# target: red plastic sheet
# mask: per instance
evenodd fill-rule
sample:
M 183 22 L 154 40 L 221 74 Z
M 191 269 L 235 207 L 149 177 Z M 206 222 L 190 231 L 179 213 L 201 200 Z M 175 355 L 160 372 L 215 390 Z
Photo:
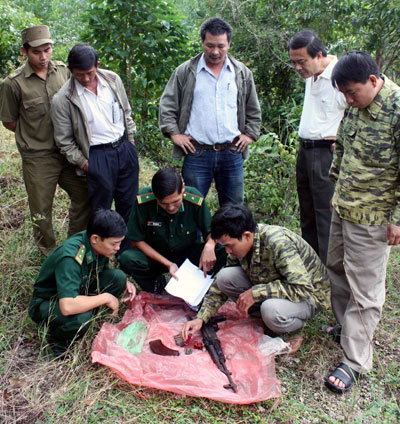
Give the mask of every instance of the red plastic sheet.
M 192 355 L 184 355 L 184 349 L 175 345 L 174 335 L 178 334 L 190 315 L 192 319 L 196 315 L 179 299 L 168 296 L 162 296 L 141 292 L 134 300 L 119 324 L 105 323 L 93 342 L 92 351 L 92 362 L 102 364 L 112 369 L 123 379 L 132 384 L 170 391 L 178 394 L 209 398 L 218 401 L 237 404 L 249 404 L 280 396 L 280 383 L 276 378 L 275 372 L 274 355 L 265 353 L 266 339 L 260 321 L 253 318 L 244 319 L 233 302 L 227 303 L 220 308 L 219 313 L 226 313 L 227 320 L 219 324 L 218 337 L 227 360 L 226 365 L 238 387 L 237 393 L 222 387 L 229 382 L 227 378 L 216 366 L 207 352 L 193 349 Z M 135 321 L 145 322 L 148 327 L 148 334 L 141 353 L 135 355 L 114 343 L 123 328 Z M 166 346 L 180 351 L 180 356 L 174 357 L 156 355 L 149 350 L 149 340 L 161 339 Z M 192 339 L 187 347 L 192 348 L 195 341 L 203 341 L 199 331 Z

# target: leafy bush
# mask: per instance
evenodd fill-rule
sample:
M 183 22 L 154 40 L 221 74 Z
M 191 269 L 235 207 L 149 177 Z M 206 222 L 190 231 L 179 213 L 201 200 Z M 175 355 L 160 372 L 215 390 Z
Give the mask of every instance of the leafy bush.
M 0 2 L 0 77 L 5 77 L 22 62 L 21 60 L 22 56 L 20 52 L 21 40 L 21 31 L 27 27 L 40 24 L 38 19 L 34 15 L 15 5 L 10 2 L 8 3 Z
M 85 24 L 83 20 L 82 2 L 78 0 L 13 0 L 14 3 L 25 10 L 25 14 L 28 12 L 36 17 L 41 23 L 49 26 L 53 41 L 55 41 L 52 58 L 55 60 L 59 60 L 66 62 L 69 51 L 80 39 L 80 34 L 85 30 Z M 33 22 L 26 26 L 36 25 Z
M 259 211 L 259 215 L 256 220 L 274 224 L 285 225 L 292 229 L 298 226 L 297 212 L 298 208 L 296 192 L 295 175 L 295 170 L 297 146 L 297 140 L 296 133 L 292 133 L 288 138 L 286 144 L 283 144 L 276 133 L 271 132 L 260 137 L 258 141 L 250 146 L 250 157 L 245 163 L 244 174 L 245 196 L 245 203 L 254 211 Z
M 186 48 L 188 41 L 186 29 L 182 24 L 183 17 L 174 6 L 170 0 L 138 0 L 134 1 L 114 0 L 90 0 L 86 13 L 87 29 L 82 38 L 93 45 L 99 55 L 102 66 L 112 70 L 119 74 L 123 81 L 132 106 L 133 114 L 138 130 L 137 138 L 139 150 L 158 161 L 164 156 L 162 137 L 158 129 L 157 111 L 159 98 L 174 68 L 182 62 L 186 54 Z

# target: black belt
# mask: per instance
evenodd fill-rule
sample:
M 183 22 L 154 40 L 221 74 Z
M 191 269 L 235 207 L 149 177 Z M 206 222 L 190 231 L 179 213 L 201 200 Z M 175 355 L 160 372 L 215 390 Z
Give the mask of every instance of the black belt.
M 206 150 L 223 151 L 228 149 L 229 150 L 235 150 L 237 149 L 236 142 L 238 141 L 239 137 L 235 137 L 232 142 L 221 143 L 217 143 L 213 145 L 202 144 L 193 139 L 190 140 L 194 147 L 200 147 Z
M 302 147 L 306 149 L 315 148 L 330 148 L 335 141 L 335 140 L 320 139 L 314 140 L 300 138 L 300 143 Z
M 112 149 L 116 148 L 120 145 L 121 145 L 124 140 L 124 135 L 118 139 L 114 141 L 109 143 L 99 144 L 91 146 L 90 147 L 91 150 L 100 149 L 107 149 L 112 148 Z

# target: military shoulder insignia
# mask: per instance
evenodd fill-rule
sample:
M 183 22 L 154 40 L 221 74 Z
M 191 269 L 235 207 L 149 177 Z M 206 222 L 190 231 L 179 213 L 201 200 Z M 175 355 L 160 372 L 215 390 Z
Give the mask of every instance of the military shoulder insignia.
M 86 249 L 85 245 L 83 244 L 81 244 L 79 249 L 74 259 L 75 259 L 78 264 L 81 265 L 82 265 L 84 257 L 85 257 Z
M 184 192 L 183 196 L 184 200 L 185 200 L 198 206 L 201 206 L 203 202 L 204 198 L 201 196 L 188 192 Z
M 137 197 L 136 195 L 138 204 L 143 204 L 156 199 L 155 195 L 151 192 L 147 192 L 149 193 L 138 194 Z

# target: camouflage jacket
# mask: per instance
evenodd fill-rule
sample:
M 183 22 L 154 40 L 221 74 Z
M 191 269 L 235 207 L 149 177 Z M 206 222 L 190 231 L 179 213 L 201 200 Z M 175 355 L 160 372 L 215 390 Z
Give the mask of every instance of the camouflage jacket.
M 350 107 L 342 121 L 338 131 L 335 152 L 330 172 L 330 178 L 335 184 L 335 190 L 333 198 L 333 205 L 340 217 L 354 223 L 366 225 L 381 225 L 391 222 L 400 226 L 400 210 L 399 206 L 400 192 L 399 180 L 400 138 L 400 87 L 384 76 L 384 84 L 380 91 L 371 104 L 365 109 Z
M 246 273 L 252 285 L 253 296 L 256 303 L 260 303 L 270 298 L 281 298 L 296 302 L 308 300 L 318 309 L 330 307 L 330 287 L 325 267 L 322 263 L 313 249 L 299 236 L 284 227 L 274 226 L 263 224 L 258 224 L 254 237 L 252 255 L 250 261 L 246 258 L 238 259 L 228 255 L 227 266 L 240 266 Z M 207 323 L 210 318 L 227 299 L 226 295 L 219 290 L 217 284 L 219 274 L 205 297 L 201 308 L 197 316 Z

